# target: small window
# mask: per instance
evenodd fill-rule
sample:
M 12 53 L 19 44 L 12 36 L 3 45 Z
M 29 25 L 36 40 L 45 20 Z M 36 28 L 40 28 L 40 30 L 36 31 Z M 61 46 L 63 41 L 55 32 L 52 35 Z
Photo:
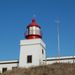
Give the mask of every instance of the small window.
M 44 50 L 42 48 L 42 54 L 44 54 Z
M 3 73 L 7 71 L 7 68 L 3 68 L 2 70 L 2 74 Z
M 28 55 L 27 58 L 27 63 L 32 63 L 32 55 Z

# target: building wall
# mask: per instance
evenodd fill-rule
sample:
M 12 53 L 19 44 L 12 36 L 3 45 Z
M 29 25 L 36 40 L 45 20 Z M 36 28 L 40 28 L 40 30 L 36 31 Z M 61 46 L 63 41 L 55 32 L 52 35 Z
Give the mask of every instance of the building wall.
M 46 58 L 46 64 L 48 64 L 59 63 L 59 62 L 62 63 L 75 63 L 75 56 L 66 56 L 64 57 L 60 57 L 60 59 L 57 57 Z
M 2 69 L 5 68 L 7 68 L 7 70 L 12 70 L 12 68 L 14 68 L 18 67 L 18 61 L 17 60 L 14 60 L 10 61 L 0 61 L 0 73 L 2 73 Z
M 63 60 L 65 59 L 61 60 L 60 59 L 60 63 L 75 63 L 75 62 L 72 62 L 75 60 L 71 59 L 67 60 L 69 59 Z M 45 63 L 48 64 L 59 63 L 59 60 L 55 60 L 49 61 L 49 60 Z
M 44 61 L 43 61 L 45 58 L 45 45 L 41 39 L 33 39 L 29 40 L 21 40 L 20 45 L 20 54 L 19 63 L 19 67 L 26 67 L 37 66 L 44 63 Z M 27 63 L 27 57 L 28 55 L 32 55 L 32 63 Z M 42 49 L 44 52 L 44 54 L 42 54 Z
M 40 66 L 42 64 L 43 65 L 45 63 L 47 65 L 47 64 L 59 63 L 59 58 L 58 57 L 51 57 L 51 58 L 47 58 L 44 60 L 44 62 L 42 62 L 43 59 L 44 59 L 44 56 L 40 55 L 42 47 L 41 48 L 38 46 L 40 48 L 40 52 L 39 53 L 34 54 L 34 58 L 33 58 L 34 63 L 31 64 L 26 64 L 26 60 L 25 63 L 24 62 L 21 62 L 21 66 L 26 68 L 26 67 L 30 67 L 31 66 L 33 67 L 33 66 Z M 18 60 L 11 60 L 11 61 L 0 61 L 0 73 L 2 73 L 2 70 L 3 68 L 7 68 L 7 70 L 12 70 L 12 68 L 16 68 L 19 67 L 19 63 Z M 60 63 L 75 63 L 75 56 L 66 56 L 66 57 L 60 57 Z M 42 59 L 41 61 L 38 60 L 38 57 L 39 57 L 39 59 Z M 35 50 L 35 52 L 34 52 L 35 53 L 35 52 L 38 52 L 38 50 Z M 35 56 L 38 56 L 38 57 Z M 28 53 L 29 53 L 29 52 Z M 30 52 L 31 53 L 31 52 Z M 26 58 L 25 58 L 26 59 Z M 43 58 L 43 59 L 42 59 Z M 23 59 L 24 60 L 24 59 Z M 41 63 L 42 62 L 42 63 Z

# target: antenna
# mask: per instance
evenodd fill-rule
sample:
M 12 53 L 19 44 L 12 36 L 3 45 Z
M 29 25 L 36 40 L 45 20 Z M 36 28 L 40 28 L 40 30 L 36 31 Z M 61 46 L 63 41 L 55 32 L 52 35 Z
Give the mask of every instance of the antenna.
M 60 62 L 60 35 L 59 31 L 60 33 L 59 29 L 60 23 L 59 16 L 56 21 L 57 27 L 57 44 L 58 48 L 57 46 L 58 52 L 59 64 Z
M 33 19 L 37 18 L 36 17 L 35 13 L 34 15 L 33 13 Z

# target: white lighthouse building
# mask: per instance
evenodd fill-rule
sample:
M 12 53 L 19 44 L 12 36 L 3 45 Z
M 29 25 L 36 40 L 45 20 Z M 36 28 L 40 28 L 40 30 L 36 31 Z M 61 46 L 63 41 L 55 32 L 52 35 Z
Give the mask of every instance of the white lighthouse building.
M 20 67 L 23 68 L 27 68 L 37 66 L 43 65 L 46 64 L 44 65 L 49 64 L 58 63 L 59 59 L 60 61 L 60 63 L 75 63 L 75 56 L 72 56 L 60 57 L 60 60 L 59 57 L 50 57 L 52 58 L 48 57 L 47 59 L 46 55 L 46 51 L 44 50 L 46 50 L 46 46 L 42 39 L 41 28 L 36 22 L 35 19 L 32 19 L 32 21 L 27 27 L 27 29 L 25 35 L 25 39 L 24 40 L 20 40 L 20 52 L 19 59 L 17 60 L 12 60 L 4 61 L 0 61 L 0 73 L 2 73 L 8 70 L 12 70 L 12 69 Z
M 33 18 L 31 25 L 30 23 L 27 27 L 27 31 L 25 35 L 26 40 L 25 38 L 25 40 L 21 40 L 20 43 L 20 54 L 19 63 L 19 67 L 25 67 L 38 66 L 41 64 L 45 64 L 45 61 L 42 61 L 46 59 L 45 46 L 45 44 L 42 39 L 41 28 L 36 22 Z

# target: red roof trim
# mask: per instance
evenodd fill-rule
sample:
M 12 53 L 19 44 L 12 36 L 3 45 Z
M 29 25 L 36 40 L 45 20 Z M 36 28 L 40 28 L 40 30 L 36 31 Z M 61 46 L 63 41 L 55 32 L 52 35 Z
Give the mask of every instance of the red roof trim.
M 32 23 L 27 26 L 27 28 L 35 26 L 41 28 L 38 24 L 37 24 L 35 19 L 32 19 Z

